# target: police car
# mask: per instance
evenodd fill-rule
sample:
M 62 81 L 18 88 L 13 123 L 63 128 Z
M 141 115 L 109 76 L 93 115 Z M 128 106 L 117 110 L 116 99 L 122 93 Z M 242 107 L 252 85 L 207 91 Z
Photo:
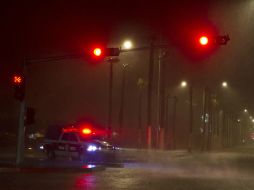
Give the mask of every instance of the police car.
M 53 160 L 59 157 L 65 157 L 69 158 L 73 160 L 78 160 L 86 162 L 112 162 L 116 161 L 116 152 L 120 149 L 111 145 L 107 142 L 98 138 L 97 134 L 99 132 L 90 128 L 91 127 L 78 128 L 72 127 L 59 128 L 52 133 L 52 129 L 47 135 L 46 133 L 46 138 L 43 145 L 43 149 L 47 154 L 48 159 Z

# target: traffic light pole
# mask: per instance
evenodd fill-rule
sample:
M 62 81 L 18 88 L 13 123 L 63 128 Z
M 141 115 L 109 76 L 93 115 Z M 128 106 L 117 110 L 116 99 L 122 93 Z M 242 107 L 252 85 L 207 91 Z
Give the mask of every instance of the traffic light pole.
M 112 99 L 113 83 L 113 62 L 110 58 L 109 60 L 109 95 L 108 99 L 109 97 L 108 102 L 108 138 L 111 138 L 112 122 Z
M 25 112 L 26 108 L 25 97 L 24 98 L 20 103 L 19 123 L 18 132 L 16 155 L 16 165 L 18 166 L 23 162 L 24 158 L 24 145 L 25 127 L 24 119 L 25 117 Z M 26 60 L 24 60 L 23 65 L 23 73 L 25 77 L 26 75 Z M 26 80 L 24 80 L 24 84 L 26 87 Z M 24 92 L 25 94 L 25 91 Z
M 24 156 L 24 141 L 25 127 L 24 123 L 25 109 L 25 100 L 23 100 L 20 104 L 20 109 L 19 122 L 18 135 L 17 144 L 16 161 L 16 165 L 18 166 L 23 162 Z

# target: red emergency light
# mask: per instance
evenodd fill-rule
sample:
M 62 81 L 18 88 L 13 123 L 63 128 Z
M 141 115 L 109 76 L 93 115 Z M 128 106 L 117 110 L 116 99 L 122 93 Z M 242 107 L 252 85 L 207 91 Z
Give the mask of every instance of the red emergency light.
M 71 126 L 65 127 L 61 130 L 66 133 L 71 132 L 82 133 L 84 135 L 95 135 L 95 133 L 92 129 L 92 126 L 88 124 L 85 124 L 85 125 L 78 128 L 73 126 Z
M 82 130 L 82 134 L 87 135 L 88 135 L 92 134 L 92 130 L 89 128 L 83 128 Z
M 79 130 L 73 126 L 69 127 L 66 127 L 61 130 L 65 133 L 72 132 L 79 132 Z

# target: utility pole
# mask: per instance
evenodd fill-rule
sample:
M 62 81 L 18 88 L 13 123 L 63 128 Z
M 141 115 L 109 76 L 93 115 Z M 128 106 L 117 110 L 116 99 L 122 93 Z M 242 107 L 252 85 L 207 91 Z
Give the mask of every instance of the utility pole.
M 148 90 L 147 107 L 147 141 L 147 148 L 150 149 L 152 144 L 152 126 L 151 121 L 152 101 L 153 82 L 153 78 L 154 60 L 154 40 L 152 39 L 150 46 L 149 63 L 148 80 Z
M 157 89 L 157 118 L 156 135 L 156 148 L 160 147 L 161 145 L 160 146 L 161 141 L 160 143 L 161 137 L 160 139 L 161 122 L 162 122 L 161 117 L 161 107 L 163 107 L 163 105 L 161 103 L 161 91 L 162 87 L 161 78 L 161 58 L 162 58 L 161 54 L 161 50 L 159 51 L 158 62 L 158 72 Z
M 159 147 L 160 149 L 164 149 L 165 142 L 165 105 L 166 107 L 165 100 L 165 62 L 161 59 L 166 55 L 166 51 L 162 52 L 161 50 L 159 54 L 158 69 L 158 96 L 157 109 L 158 129 L 158 139 Z
M 211 150 L 212 140 L 212 127 L 213 123 L 212 118 L 213 117 L 212 112 L 211 95 L 211 91 L 208 91 L 208 119 L 207 134 L 207 150 L 209 151 Z
M 207 87 L 205 87 L 203 91 L 203 115 L 202 113 L 203 117 L 203 122 L 202 141 L 201 150 L 204 151 L 205 151 L 206 145 L 206 133 L 207 129 L 206 124 L 206 120 L 207 104 Z
M 172 147 L 174 151 L 176 148 L 176 131 L 175 133 L 176 129 L 176 115 L 177 101 L 178 101 L 176 96 L 174 96 L 173 99 L 174 99 L 173 108 L 173 113 L 172 128 Z
M 143 96 L 144 80 L 141 78 L 139 78 L 137 82 L 137 86 L 139 90 L 138 95 L 138 127 L 139 135 L 138 140 L 139 144 L 139 148 L 143 147 L 142 134 L 142 104 Z

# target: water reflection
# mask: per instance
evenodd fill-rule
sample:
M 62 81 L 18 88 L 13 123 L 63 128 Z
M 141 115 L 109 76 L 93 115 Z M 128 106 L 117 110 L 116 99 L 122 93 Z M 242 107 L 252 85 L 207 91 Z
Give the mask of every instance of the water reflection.
M 89 164 L 87 165 L 83 165 L 82 168 L 88 168 L 89 169 L 97 167 L 95 166 L 97 165 Z
M 79 178 L 78 176 L 75 182 L 75 189 L 90 190 L 94 190 L 96 186 L 96 176 L 92 174 L 82 174 L 84 175 L 80 175 Z

